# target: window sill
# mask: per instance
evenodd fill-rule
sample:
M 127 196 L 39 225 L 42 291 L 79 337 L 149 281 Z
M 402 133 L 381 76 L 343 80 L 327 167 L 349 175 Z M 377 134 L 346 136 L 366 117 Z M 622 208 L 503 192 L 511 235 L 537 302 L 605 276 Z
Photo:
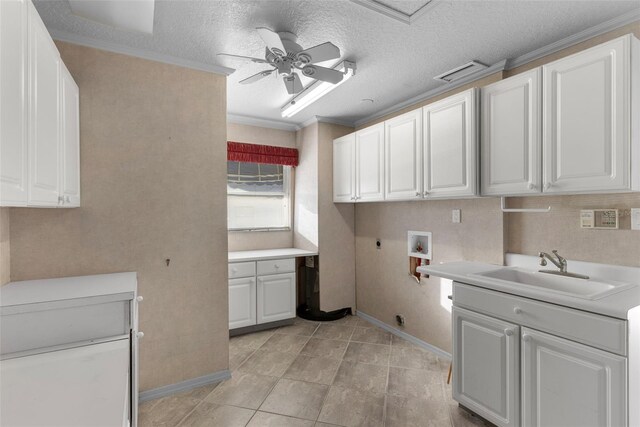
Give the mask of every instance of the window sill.
M 287 231 L 291 231 L 293 230 L 289 227 L 283 227 L 279 228 L 258 228 L 250 229 L 252 228 L 242 229 L 228 229 L 228 232 L 233 233 L 259 232 L 276 232 Z

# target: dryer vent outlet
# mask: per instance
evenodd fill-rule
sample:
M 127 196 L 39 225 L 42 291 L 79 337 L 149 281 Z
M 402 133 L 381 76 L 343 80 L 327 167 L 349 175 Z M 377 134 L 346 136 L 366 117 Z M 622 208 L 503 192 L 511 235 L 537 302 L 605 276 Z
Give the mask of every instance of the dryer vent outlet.
M 404 326 L 405 324 L 405 319 L 403 315 L 399 314 L 398 313 L 395 317 L 397 325 L 400 326 Z

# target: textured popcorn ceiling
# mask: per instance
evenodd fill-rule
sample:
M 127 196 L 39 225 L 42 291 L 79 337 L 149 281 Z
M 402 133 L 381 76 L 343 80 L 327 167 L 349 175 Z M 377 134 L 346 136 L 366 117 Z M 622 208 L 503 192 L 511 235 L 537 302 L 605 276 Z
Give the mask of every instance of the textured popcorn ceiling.
M 513 58 L 640 7 L 638 1 L 540 1 L 520 0 L 498 1 L 442 1 L 409 26 L 348 0 L 190 1 L 156 1 L 154 33 L 150 35 L 113 28 L 72 15 L 67 0 L 36 0 L 36 6 L 48 28 L 209 64 L 216 64 L 237 69 L 228 79 L 228 112 L 281 121 L 280 108 L 289 98 L 280 79 L 270 77 L 251 85 L 241 85 L 237 82 L 262 70 L 265 66 L 216 56 L 220 52 L 263 57 L 264 45 L 254 29 L 263 25 L 278 31 L 290 31 L 299 35 L 298 42 L 306 48 L 329 40 L 339 47 L 344 58 L 357 61 L 357 76 L 286 122 L 299 124 L 317 115 L 353 122 L 397 103 L 445 84 L 432 80 L 433 76 L 474 59 L 490 65 L 506 58 Z M 423 2 L 380 0 L 390 6 L 410 12 Z M 364 98 L 374 99 L 374 104 L 360 102 Z

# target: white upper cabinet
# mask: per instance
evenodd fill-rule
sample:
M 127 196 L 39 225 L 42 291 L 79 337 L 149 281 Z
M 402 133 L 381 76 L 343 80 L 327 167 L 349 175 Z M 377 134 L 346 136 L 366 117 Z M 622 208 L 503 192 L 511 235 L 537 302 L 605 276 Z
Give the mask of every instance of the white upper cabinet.
M 385 155 L 386 163 L 385 186 L 385 200 L 397 200 L 418 199 L 422 198 L 422 169 L 423 165 L 422 152 L 422 110 L 419 109 L 385 121 Z
M 65 207 L 75 207 L 80 206 L 80 164 L 79 141 L 79 89 L 66 67 L 62 63 L 61 80 L 61 128 L 60 174 L 61 180 L 60 185 L 61 193 Z
M 366 201 L 377 201 L 384 200 L 384 123 L 380 124 L 355 132 L 356 148 L 356 187 L 355 200 L 359 202 Z
M 337 139 L 333 141 L 333 196 L 334 202 L 355 202 L 355 134 L 353 133 Z
M 429 105 L 423 107 L 424 168 L 424 192 L 428 198 L 449 198 L 474 196 L 477 192 L 477 117 L 477 100 L 476 89 L 470 89 Z
M 542 172 L 542 128 L 541 105 L 542 75 L 541 67 L 481 88 L 481 115 L 482 130 L 481 149 L 481 195 L 519 195 L 541 192 Z
M 59 53 L 31 0 L 0 0 L 0 206 L 69 207 L 80 206 L 79 124 L 79 92 L 78 87 L 61 60 Z
M 631 155 L 635 155 L 640 144 L 635 134 L 632 148 L 632 126 L 638 119 L 638 112 L 631 118 L 632 98 L 638 99 L 638 87 L 632 87 L 631 76 L 640 74 L 637 63 L 632 67 L 631 60 L 638 61 L 639 48 L 637 39 L 627 35 L 543 66 L 543 102 L 544 192 L 554 193 L 610 192 L 638 189 L 638 181 L 631 178 L 631 167 L 638 168 L 638 156 L 633 163 Z
M 28 29 L 27 0 L 1 0 L 0 5 L 0 159 L 0 206 L 26 206 L 28 197 L 27 105 L 27 66 L 28 42 L 27 33 Z
M 29 133 L 29 206 L 46 206 L 57 205 L 61 197 L 59 189 L 60 179 L 59 171 L 60 109 L 59 85 L 60 79 L 60 59 L 57 49 L 33 5 L 29 2 L 29 37 L 30 53 L 29 68 L 30 90 Z

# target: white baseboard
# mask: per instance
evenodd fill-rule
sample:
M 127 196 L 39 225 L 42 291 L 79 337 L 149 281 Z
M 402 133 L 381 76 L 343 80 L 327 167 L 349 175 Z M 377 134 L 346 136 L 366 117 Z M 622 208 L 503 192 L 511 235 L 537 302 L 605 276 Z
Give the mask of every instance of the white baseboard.
M 214 373 L 199 377 L 176 383 L 145 391 L 139 393 L 139 402 L 142 402 L 174 394 L 195 388 L 219 382 L 231 378 L 231 374 L 229 370 L 222 370 Z
M 385 330 L 418 346 L 449 360 L 453 359 L 452 358 L 451 354 L 439 348 L 417 338 L 407 333 L 393 327 L 359 310 L 355 313 L 360 317 L 377 326 Z

